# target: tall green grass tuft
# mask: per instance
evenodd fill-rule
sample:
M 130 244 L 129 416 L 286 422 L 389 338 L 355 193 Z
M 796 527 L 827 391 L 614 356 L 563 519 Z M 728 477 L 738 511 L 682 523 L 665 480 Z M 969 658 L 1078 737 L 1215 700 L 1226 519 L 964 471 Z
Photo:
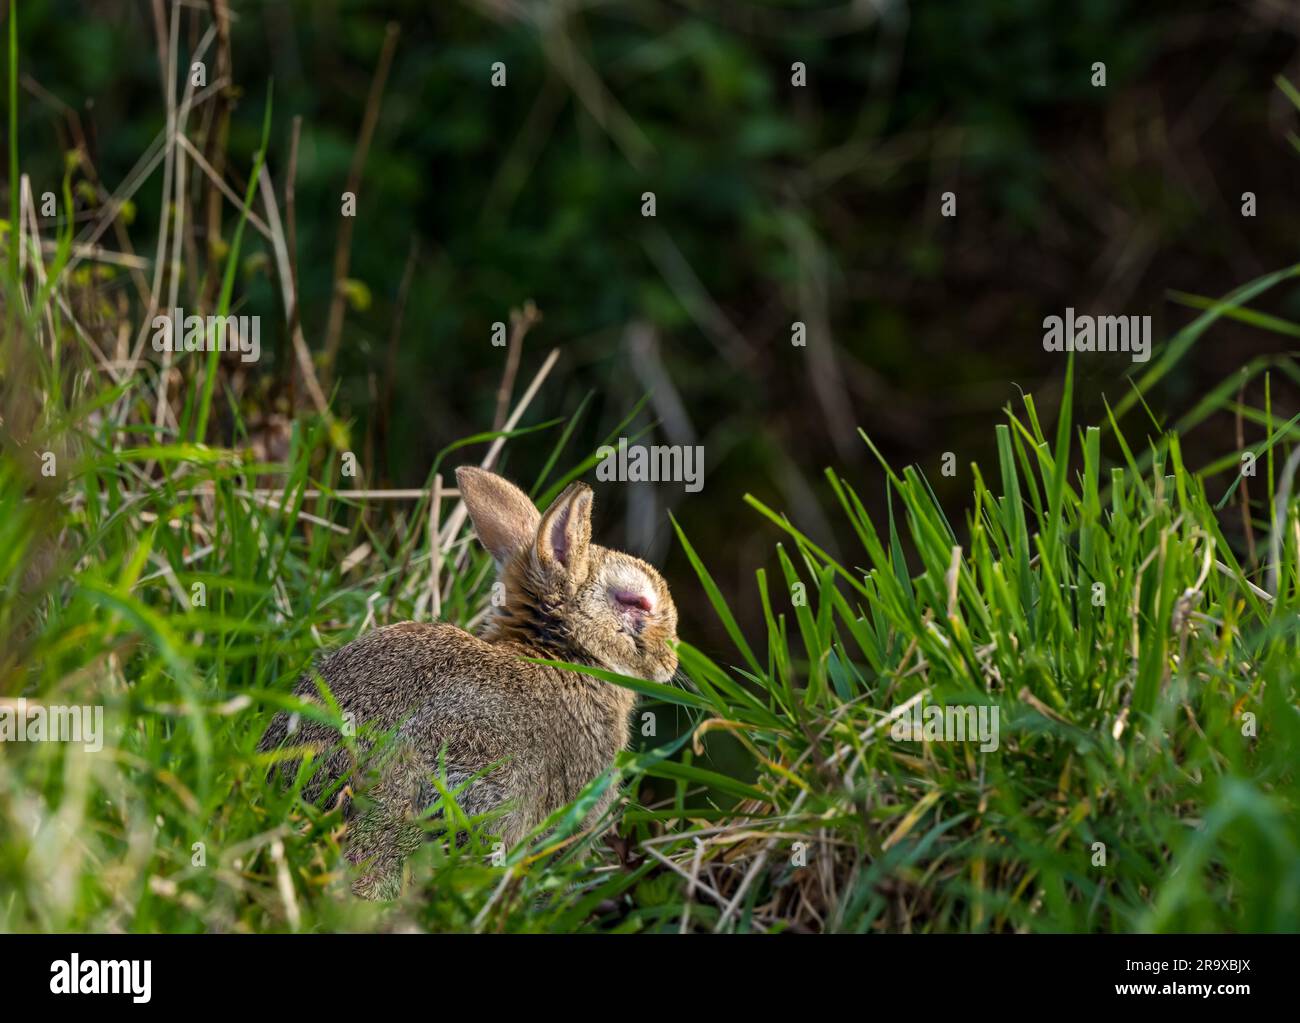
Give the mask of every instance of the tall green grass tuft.
M 682 658 L 708 707 L 699 730 L 723 728 L 749 750 L 756 774 L 736 811 L 749 819 L 703 858 L 706 876 L 730 880 L 696 918 L 717 928 L 795 925 L 837 931 L 1271 931 L 1300 929 L 1300 819 L 1296 771 L 1300 734 L 1295 685 L 1300 663 L 1300 521 L 1293 503 L 1271 524 L 1279 539 L 1277 584 L 1269 591 L 1250 578 L 1225 538 L 1204 476 L 1186 467 L 1174 432 L 1151 437 L 1143 468 L 1119 427 L 1075 429 L 1067 382 L 1066 399 L 1054 432 L 1046 432 L 1030 397 L 997 428 L 998 466 L 971 466 L 972 501 L 955 527 L 917 469 L 881 467 L 891 509 L 887 522 L 873 523 L 851 481 L 829 471 L 826 478 L 861 543 L 860 563 L 838 564 L 779 512 L 747 498 L 786 537 L 778 549 L 780 575 L 756 574 L 768 628 L 761 642 L 747 643 L 701 565 L 696 565 L 737 648 L 732 666 L 687 649 Z M 974 741 L 920 741 L 894 722 L 911 720 L 913 706 L 997 708 L 1000 735 L 993 752 Z M 692 856 L 681 837 L 659 844 L 681 868 Z M 1295 423 L 1270 423 L 1266 456 Z M 649 772 L 688 778 L 682 765 L 662 765 Z

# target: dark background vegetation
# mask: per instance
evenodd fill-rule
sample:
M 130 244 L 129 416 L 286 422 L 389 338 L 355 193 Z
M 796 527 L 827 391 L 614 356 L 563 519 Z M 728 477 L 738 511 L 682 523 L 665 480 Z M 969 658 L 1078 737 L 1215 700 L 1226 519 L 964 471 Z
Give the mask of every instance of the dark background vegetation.
M 704 444 L 705 490 L 598 485 L 599 538 L 663 561 L 684 612 L 683 635 L 705 648 L 718 631 L 667 522 L 673 510 L 745 622 L 758 620 L 751 572 L 769 561 L 775 532 L 740 502 L 747 491 L 788 512 L 833 552 L 842 529 L 820 471 L 833 464 L 881 503 L 884 479 L 854 428 L 862 426 L 894 464 L 917 460 L 958 523 L 973 461 L 990 462 L 999 410 L 1023 388 L 1051 409 L 1065 361 L 1042 350 L 1042 317 L 1065 310 L 1154 316 L 1156 346 L 1194 316 L 1170 291 L 1211 295 L 1296 259 L 1295 115 L 1273 78 L 1300 79 L 1300 8 L 1287 0 L 1218 3 L 1027 0 L 909 3 L 512 2 L 231 2 L 228 177 L 242 193 L 260 136 L 268 80 L 275 82 L 269 173 L 283 198 L 294 117 L 302 117 L 295 192 L 302 324 L 313 352 L 324 346 L 343 193 L 388 24 L 401 29 L 357 199 L 336 399 L 370 485 L 421 487 L 437 450 L 491 426 L 506 350 L 490 345 L 491 324 L 532 299 L 545 317 L 527 336 L 519 379 L 525 384 L 554 345 L 563 357 L 526 421 L 571 415 L 592 394 L 569 451 L 571 462 L 600 442 L 649 389 L 655 394 L 635 429 L 654 423 L 653 442 Z M 151 2 L 24 0 L 20 27 L 24 69 L 19 138 L 36 194 L 59 187 L 62 153 L 83 144 L 90 161 L 77 177 L 112 192 L 166 122 Z M 246 239 L 241 311 L 262 313 L 264 359 L 241 393 L 250 421 L 270 421 L 307 404 L 295 379 L 271 259 Z M 1162 384 L 1151 406 L 1174 415 L 1253 356 L 1278 349 L 1277 336 L 1223 321 Z M 1095 422 L 1128 389 L 1133 365 L 1125 355 L 1095 355 L 1079 360 L 1078 419 Z M 531 483 L 554 440 L 554 431 L 510 442 L 505 471 Z M 1195 463 L 1232 447 L 1232 420 L 1217 417 L 1184 441 Z M 137 220 L 157 225 L 161 186 L 151 181 L 135 199 Z M 191 125 L 192 137 L 216 139 L 224 125 L 216 103 Z M 200 221 L 186 239 L 220 266 L 221 245 Z M 1276 290 L 1263 308 L 1300 316 L 1300 294 Z M 78 216 L 90 220 L 104 193 L 80 188 Z M 184 306 L 201 306 L 203 282 L 183 282 Z M 958 194 L 958 217 L 939 216 L 942 192 Z M 793 320 L 809 325 L 807 348 L 790 346 Z M 1258 194 L 1259 216 L 1240 216 L 1242 191 Z M 657 219 L 641 217 L 642 192 L 657 193 Z M 957 478 L 939 476 L 943 451 L 956 453 Z M 494 61 L 506 63 L 508 87 L 489 87 Z M 1106 62 L 1108 87 L 1090 86 L 1093 61 Z M 807 88 L 791 87 L 793 61 L 807 64 Z M 1273 395 L 1280 419 L 1294 414 L 1294 396 Z M 207 14 L 181 26 L 192 45 Z

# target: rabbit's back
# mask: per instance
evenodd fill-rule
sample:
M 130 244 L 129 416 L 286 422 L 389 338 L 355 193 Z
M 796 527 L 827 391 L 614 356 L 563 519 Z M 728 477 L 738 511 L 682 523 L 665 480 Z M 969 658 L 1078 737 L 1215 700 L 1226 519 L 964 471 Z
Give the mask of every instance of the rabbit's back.
M 394 726 L 424 705 L 435 704 L 477 720 L 511 714 L 512 697 L 526 696 L 524 692 L 512 692 L 499 684 L 503 672 L 515 672 L 519 666 L 505 663 L 500 650 L 450 624 L 405 622 L 369 631 L 324 659 L 317 670 L 343 709 L 354 713 L 358 727 L 365 721 L 384 729 Z M 298 683 L 297 694 L 310 695 L 317 691 L 309 673 Z
M 405 622 L 370 631 L 328 655 L 300 678 L 293 692 L 303 699 L 319 699 L 316 678 L 322 680 L 367 746 L 370 737 L 403 725 L 399 735 L 413 741 L 409 726 L 417 718 L 426 724 L 420 732 L 427 740 L 429 728 L 435 721 L 454 755 L 461 752 L 504 755 L 512 722 L 525 716 L 518 704 L 529 702 L 529 665 L 504 664 L 500 651 L 450 624 Z M 262 749 L 272 749 L 291 736 L 294 743 L 323 749 L 339 743 L 339 732 L 329 725 L 279 714 L 260 744 Z M 336 751 L 324 774 L 337 777 L 346 761 L 346 751 Z M 521 684 L 512 692 L 499 683 L 503 671 L 516 672 L 518 666 L 526 669 L 516 675 Z
M 422 776 L 411 800 L 427 804 L 435 794 L 426 777 L 446 769 L 450 785 L 496 765 L 469 795 L 466 811 L 477 812 L 505 799 L 517 806 L 516 822 L 523 831 L 572 798 L 626 746 L 633 695 L 579 674 L 529 663 L 522 658 L 536 655 L 510 644 L 490 644 L 449 624 L 404 622 L 371 631 L 326 657 L 315 670 L 345 713 L 351 713 L 358 733 L 396 729 L 411 778 Z M 302 720 L 292 735 L 293 742 L 329 749 L 340 741 L 335 728 Z M 318 783 L 340 776 L 351 765 L 345 749 L 332 754 Z M 278 719 L 263 741 L 263 748 L 272 748 L 287 737 L 287 721 Z M 294 692 L 312 698 L 318 693 L 312 672 L 301 678 Z

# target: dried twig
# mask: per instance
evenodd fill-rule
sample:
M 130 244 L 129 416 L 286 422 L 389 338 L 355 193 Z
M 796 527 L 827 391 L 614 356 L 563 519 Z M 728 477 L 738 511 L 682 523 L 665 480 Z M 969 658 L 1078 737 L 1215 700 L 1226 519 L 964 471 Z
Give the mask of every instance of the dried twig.
M 507 421 L 503 426 L 503 433 L 513 430 L 558 359 L 560 353 L 558 348 L 552 350 L 527 389 Z M 440 546 L 446 549 L 458 533 L 467 516 L 467 509 L 462 498 L 450 515 L 446 526 L 440 535 Z M 480 464 L 480 468 L 491 469 L 505 442 L 506 437 L 496 437 Z
M 519 363 L 523 340 L 533 325 L 540 321 L 541 315 L 533 302 L 529 299 L 520 310 L 512 310 L 510 315 L 511 327 L 506 367 L 497 392 L 497 402 L 492 428 L 494 432 L 500 429 L 505 420 L 506 412 L 511 395 Z
M 290 249 L 285 239 L 272 186 L 267 173 L 262 173 L 259 182 L 271 232 L 272 247 L 283 294 L 286 319 L 288 323 L 297 363 L 317 413 L 328 419 L 330 414 L 324 393 L 317 378 L 310 351 L 303 335 L 298 315 L 296 277 L 291 264 Z

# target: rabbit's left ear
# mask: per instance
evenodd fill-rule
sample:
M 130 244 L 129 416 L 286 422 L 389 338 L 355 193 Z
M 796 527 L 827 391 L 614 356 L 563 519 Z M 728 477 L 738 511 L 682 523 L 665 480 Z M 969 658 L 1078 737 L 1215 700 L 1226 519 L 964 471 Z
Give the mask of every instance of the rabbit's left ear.
M 593 496 L 591 488 L 584 483 L 574 482 L 558 497 L 542 517 L 538 528 L 535 550 L 538 563 L 546 571 L 559 574 L 573 588 L 585 581 L 589 568 L 589 548 L 591 536 L 591 516 Z
M 455 471 L 463 502 L 483 546 L 492 553 L 499 565 L 505 563 L 518 551 L 527 549 L 535 538 L 540 516 L 532 502 L 524 492 L 503 477 L 476 467 L 464 466 Z

